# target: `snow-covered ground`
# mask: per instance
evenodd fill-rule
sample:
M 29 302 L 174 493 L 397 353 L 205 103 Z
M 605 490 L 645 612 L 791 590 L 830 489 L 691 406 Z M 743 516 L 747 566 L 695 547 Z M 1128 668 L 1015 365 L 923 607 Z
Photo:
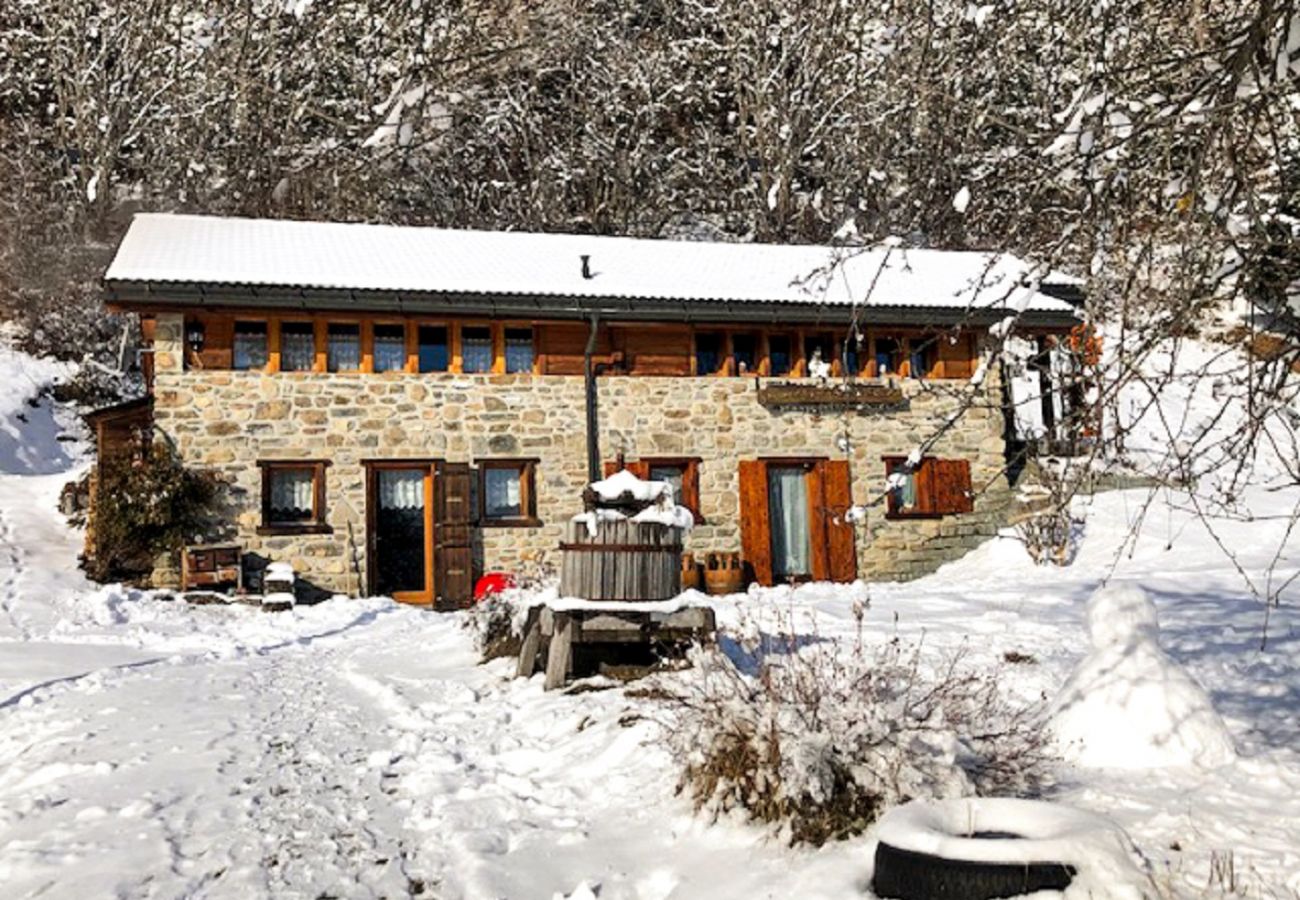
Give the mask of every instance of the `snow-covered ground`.
M 463 616 L 431 614 L 379 599 L 334 601 L 277 615 L 246 607 L 191 607 L 121 588 L 90 586 L 75 570 L 81 537 L 65 527 L 54 506 L 65 473 L 11 460 L 40 460 L 46 441 L 17 432 L 14 452 L 0 467 L 0 891 L 3 898 L 497 897 L 722 898 L 863 896 L 871 873 L 872 835 L 813 850 L 793 849 L 742 821 L 706 822 L 674 791 L 679 767 L 664 746 L 653 702 L 616 689 L 579 694 L 543 693 L 540 678 L 514 680 L 507 660 L 479 666 Z M 1141 586 L 1156 600 L 1162 648 L 1205 688 L 1235 741 L 1238 757 L 1215 768 L 1065 769 L 1057 797 L 1118 819 L 1149 858 L 1181 883 L 1204 885 L 1213 854 L 1232 853 L 1240 882 L 1300 892 L 1300 590 L 1291 586 L 1271 618 L 1266 649 L 1258 649 L 1265 611 L 1199 523 L 1138 491 L 1103 494 L 1091 506 L 1082 548 L 1068 569 L 1035 567 L 1012 538 L 997 539 L 929 578 L 907 584 L 766 589 L 715 601 L 723 624 L 790 613 L 796 626 L 830 637 L 854 632 L 854 603 L 869 594 L 868 630 L 875 636 L 921 635 L 933 649 L 961 647 L 1024 697 L 1054 696 L 1089 649 L 1085 603 L 1101 581 Z M 1300 546 L 1285 533 L 1294 493 L 1258 491 L 1248 499 L 1256 518 L 1230 526 L 1239 565 L 1257 577 L 1282 549 L 1273 577 L 1285 580 L 1300 570 Z M 1115 549 L 1144 508 L 1141 537 L 1120 558 Z M 1013 650 L 1032 662 L 1003 663 Z M 55 468 L 80 466 L 74 452 Z

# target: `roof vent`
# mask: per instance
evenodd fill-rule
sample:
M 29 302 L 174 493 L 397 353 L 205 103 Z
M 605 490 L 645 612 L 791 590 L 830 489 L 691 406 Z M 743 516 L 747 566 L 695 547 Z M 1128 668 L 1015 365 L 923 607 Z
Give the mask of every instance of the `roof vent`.
M 590 255 L 585 254 L 581 255 L 580 254 L 582 275 L 583 278 L 589 280 L 595 277 L 590 268 Z

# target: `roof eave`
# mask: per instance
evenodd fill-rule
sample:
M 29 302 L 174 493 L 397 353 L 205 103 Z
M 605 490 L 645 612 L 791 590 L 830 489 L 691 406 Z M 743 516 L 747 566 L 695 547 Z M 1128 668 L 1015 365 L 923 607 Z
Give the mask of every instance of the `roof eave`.
M 483 294 L 459 292 L 330 289 L 295 286 L 214 284 L 189 282 L 162 283 L 105 279 L 105 301 L 131 309 L 191 307 L 386 313 L 390 314 L 480 316 L 495 318 L 532 318 L 585 319 L 596 313 L 606 321 L 745 322 L 749 323 L 842 324 L 854 319 L 854 308 L 846 304 L 780 301 L 746 301 L 644 297 L 537 294 Z M 967 323 L 987 326 L 1004 318 L 1009 311 L 1003 306 L 970 310 L 962 307 L 869 305 L 856 307 L 857 320 L 864 324 L 926 325 Z M 1067 328 L 1079 323 L 1074 311 L 1030 310 L 1021 313 L 1020 322 L 1027 327 Z

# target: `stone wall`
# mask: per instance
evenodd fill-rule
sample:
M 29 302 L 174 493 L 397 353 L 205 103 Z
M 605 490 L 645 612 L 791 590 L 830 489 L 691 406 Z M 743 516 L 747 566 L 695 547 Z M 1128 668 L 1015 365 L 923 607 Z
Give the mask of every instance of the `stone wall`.
M 365 482 L 362 460 L 435 458 L 455 462 L 514 457 L 537 458 L 537 527 L 481 529 L 481 560 L 488 569 L 515 569 L 524 557 L 554 550 L 564 521 L 581 509 L 580 494 L 586 480 L 583 378 L 566 376 L 277 373 L 181 370 L 182 318 L 162 314 L 156 332 L 155 418 L 189 465 L 217 470 L 229 481 L 234 536 L 247 550 L 290 562 L 310 580 L 327 589 L 356 594 L 365 583 Z M 740 550 L 738 460 L 765 456 L 845 458 L 842 441 L 847 437 L 855 503 L 879 496 L 886 480 L 882 455 L 905 455 L 942 426 L 969 387 L 961 382 L 905 382 L 906 411 L 820 415 L 768 409 L 758 403 L 754 378 L 601 377 L 599 383 L 601 457 L 699 456 L 701 512 L 705 520 L 689 537 L 689 550 Z M 1002 417 L 993 403 L 972 409 L 929 450 L 932 456 L 969 459 L 978 494 L 975 514 L 932 520 L 885 520 L 883 505 L 873 506 L 856 539 L 861 576 L 876 579 L 913 577 L 961 554 L 997 529 L 1004 500 Z M 261 484 L 257 460 L 328 459 L 326 498 L 329 535 L 259 536 Z M 996 397 L 992 378 L 983 389 Z

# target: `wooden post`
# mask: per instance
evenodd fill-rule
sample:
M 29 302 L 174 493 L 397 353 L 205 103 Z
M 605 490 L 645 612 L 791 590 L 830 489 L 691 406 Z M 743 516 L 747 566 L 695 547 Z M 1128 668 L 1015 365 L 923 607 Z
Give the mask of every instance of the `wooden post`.
M 517 670 L 517 677 L 530 677 L 535 673 L 541 634 L 541 623 L 540 619 L 541 607 L 535 606 L 529 609 L 527 616 Z
M 544 689 L 549 690 L 562 687 L 566 681 L 572 665 L 572 647 L 574 623 L 571 614 L 556 612 L 554 616 L 554 632 L 551 639 L 548 656 Z

